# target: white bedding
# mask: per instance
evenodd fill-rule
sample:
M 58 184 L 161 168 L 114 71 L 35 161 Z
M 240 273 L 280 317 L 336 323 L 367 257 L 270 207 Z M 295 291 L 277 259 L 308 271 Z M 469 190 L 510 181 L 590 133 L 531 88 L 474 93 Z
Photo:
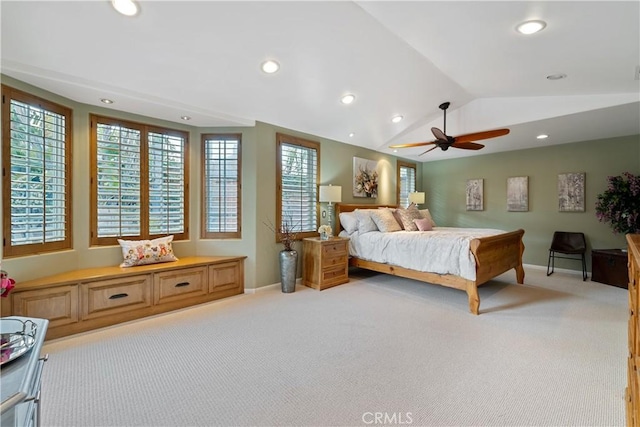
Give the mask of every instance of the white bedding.
M 423 272 L 428 272 L 440 274 L 453 274 L 469 280 L 476 280 L 475 261 L 470 251 L 470 241 L 475 238 L 495 235 L 505 233 L 505 231 L 493 229 L 436 227 L 431 231 L 401 231 L 384 233 L 379 231 L 369 232 L 361 234 L 357 232 L 347 235 L 344 231 L 340 234 L 350 238 L 349 246 L 351 255 L 366 260 L 394 265 Z

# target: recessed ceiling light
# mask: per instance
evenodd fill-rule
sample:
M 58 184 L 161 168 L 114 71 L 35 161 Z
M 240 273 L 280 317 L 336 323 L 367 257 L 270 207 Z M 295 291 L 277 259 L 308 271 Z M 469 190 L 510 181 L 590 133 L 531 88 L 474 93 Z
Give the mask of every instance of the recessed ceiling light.
M 351 104 L 355 99 L 355 95 L 351 94 L 346 94 L 341 98 L 341 102 L 344 104 Z
M 393 149 L 393 152 L 396 153 L 399 151 L 397 149 Z
M 545 139 L 549 137 L 549 135 L 545 134 L 541 134 L 536 137 L 538 139 Z
M 390 120 L 394 123 L 397 123 L 403 120 L 403 116 L 401 115 L 397 115 L 395 116 Z
M 100 101 L 105 104 L 113 104 L 114 102 L 113 100 L 105 98 L 102 98 Z
M 549 80 L 559 80 L 563 79 L 567 77 L 567 75 L 562 73 L 560 73 L 556 74 L 548 75 L 546 78 Z
M 112 4 L 115 9 L 120 13 L 126 16 L 135 16 L 138 12 L 138 8 L 137 3 L 132 0 L 112 0 Z
M 268 60 L 264 62 L 263 62 L 261 66 L 263 72 L 270 74 L 274 73 L 278 71 L 280 66 L 279 66 L 278 62 L 277 62 L 273 60 Z
M 182 118 L 181 119 L 186 121 L 191 120 L 191 117 L 189 116 L 184 115 L 180 117 Z
M 355 133 L 351 132 L 351 134 L 350 132 L 348 136 L 350 137 L 354 137 Z
M 540 31 L 546 27 L 546 22 L 539 20 L 529 20 L 531 21 L 526 21 L 520 24 L 515 29 L 522 34 L 528 35 L 536 33 Z

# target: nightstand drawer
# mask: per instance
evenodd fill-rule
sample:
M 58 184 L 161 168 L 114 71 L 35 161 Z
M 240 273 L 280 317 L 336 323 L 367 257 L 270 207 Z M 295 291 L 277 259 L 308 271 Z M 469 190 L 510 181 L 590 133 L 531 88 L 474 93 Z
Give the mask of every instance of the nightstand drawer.
M 344 266 L 340 266 L 333 268 L 323 270 L 322 274 L 322 278 L 323 282 L 331 282 L 343 280 L 347 280 L 347 275 L 346 270 Z
M 347 246 L 346 242 L 339 241 L 339 242 L 328 244 L 322 245 L 322 256 L 324 259 L 332 257 L 343 257 L 347 255 Z
M 337 255 L 339 256 L 334 256 L 325 258 L 322 263 L 323 269 L 332 268 L 338 266 L 345 267 L 348 263 L 348 258 L 343 255 Z

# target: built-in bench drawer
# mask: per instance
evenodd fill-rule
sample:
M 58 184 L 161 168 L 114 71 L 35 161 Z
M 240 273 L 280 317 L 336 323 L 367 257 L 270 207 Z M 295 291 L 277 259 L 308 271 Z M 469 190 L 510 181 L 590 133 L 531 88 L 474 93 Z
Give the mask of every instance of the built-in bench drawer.
M 157 273 L 154 274 L 154 304 L 163 303 L 207 294 L 207 267 L 196 267 L 194 268 L 182 269 Z
M 225 292 L 231 290 L 236 290 L 241 294 L 243 290 L 243 274 L 240 263 L 236 262 L 228 262 L 209 266 L 209 293 Z
M 46 289 L 42 289 L 19 292 L 13 294 L 11 315 L 19 316 L 49 319 L 49 329 L 64 325 L 74 323 L 79 321 L 78 305 L 78 285 L 68 285 L 66 286 L 59 286 Z
M 82 304 L 82 319 L 84 320 L 96 318 L 139 309 L 151 306 L 151 281 L 149 275 L 139 275 L 108 280 L 98 281 L 81 284 Z

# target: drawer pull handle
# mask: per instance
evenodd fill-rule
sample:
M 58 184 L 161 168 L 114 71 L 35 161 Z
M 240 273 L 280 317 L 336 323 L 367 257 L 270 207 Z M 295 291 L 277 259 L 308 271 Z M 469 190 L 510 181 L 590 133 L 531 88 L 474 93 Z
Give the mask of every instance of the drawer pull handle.
M 109 299 L 114 300 L 114 299 L 118 299 L 128 297 L 128 294 L 126 293 L 119 293 L 121 294 L 116 294 L 109 297 Z
M 190 282 L 180 282 L 175 285 L 175 287 L 182 287 L 189 286 L 190 284 Z

